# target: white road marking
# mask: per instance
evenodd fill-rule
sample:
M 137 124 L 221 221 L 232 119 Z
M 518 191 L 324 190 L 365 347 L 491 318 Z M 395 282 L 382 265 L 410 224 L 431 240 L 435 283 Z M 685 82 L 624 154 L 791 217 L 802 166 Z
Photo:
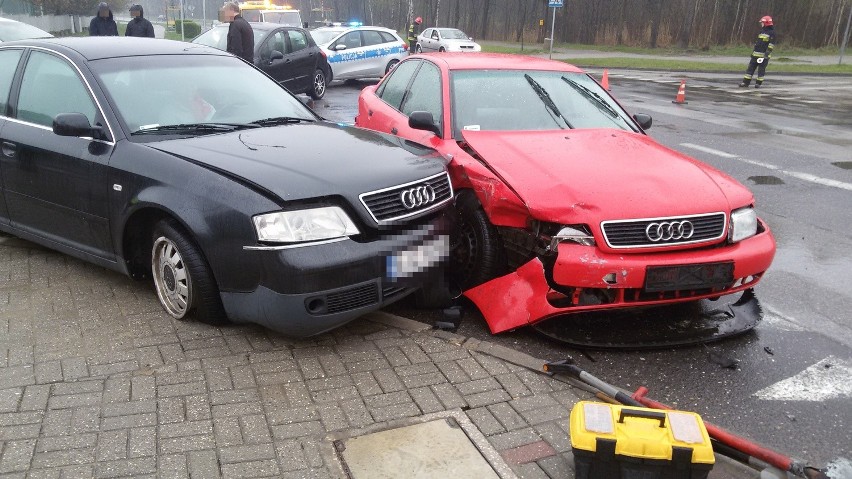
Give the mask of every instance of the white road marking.
M 816 402 L 830 399 L 852 397 L 852 361 L 837 358 L 833 356 L 829 356 L 824 359 L 802 371 L 796 375 L 776 383 L 755 393 L 755 397 L 765 400 L 798 401 L 807 401 Z
M 777 171 L 783 174 L 805 181 L 813 183 L 845 190 L 852 191 L 852 183 L 848 183 L 821 177 L 807 173 L 800 172 L 789 170 L 784 170 L 775 165 L 741 157 L 737 155 L 690 143 L 681 143 L 680 146 L 700 151 L 727 159 L 731 159 Z

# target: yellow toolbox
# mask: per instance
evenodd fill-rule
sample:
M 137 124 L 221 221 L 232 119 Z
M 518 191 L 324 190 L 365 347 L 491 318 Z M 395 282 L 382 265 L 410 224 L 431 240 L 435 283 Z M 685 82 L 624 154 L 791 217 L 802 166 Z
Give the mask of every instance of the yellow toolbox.
M 698 414 L 690 412 L 633 407 L 586 401 L 581 401 L 573 407 L 570 417 L 570 433 L 577 479 L 706 479 L 715 462 L 711 442 L 703 422 Z

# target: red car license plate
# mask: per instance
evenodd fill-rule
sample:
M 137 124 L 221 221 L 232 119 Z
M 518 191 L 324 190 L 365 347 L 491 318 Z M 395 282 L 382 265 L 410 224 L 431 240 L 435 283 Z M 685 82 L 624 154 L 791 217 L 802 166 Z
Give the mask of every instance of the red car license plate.
M 725 287 L 733 282 L 733 272 L 734 266 L 733 262 L 724 262 L 693 265 L 654 267 L 647 267 L 646 272 L 644 290 L 648 292 L 671 291 L 675 290 L 696 289 Z

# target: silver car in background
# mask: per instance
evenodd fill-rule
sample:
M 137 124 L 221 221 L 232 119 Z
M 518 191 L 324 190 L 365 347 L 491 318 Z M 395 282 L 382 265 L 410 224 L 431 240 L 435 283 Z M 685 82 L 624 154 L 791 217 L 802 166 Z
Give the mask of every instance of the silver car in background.
M 416 53 L 431 52 L 481 52 L 481 46 L 475 42 L 462 31 L 454 28 L 426 28 L 417 38 Z
M 358 27 L 323 27 L 315 29 L 310 32 L 314 40 L 327 54 L 327 61 L 331 67 L 333 80 L 342 80 L 366 78 L 379 78 L 389 71 L 400 61 L 409 55 L 407 43 L 395 32 L 388 28 L 368 26 Z

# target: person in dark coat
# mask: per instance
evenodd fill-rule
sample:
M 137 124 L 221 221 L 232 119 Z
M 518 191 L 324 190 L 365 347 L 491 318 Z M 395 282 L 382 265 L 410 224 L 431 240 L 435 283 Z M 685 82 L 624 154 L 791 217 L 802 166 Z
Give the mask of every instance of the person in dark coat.
M 97 15 L 91 20 L 89 28 L 89 36 L 118 36 L 118 32 L 117 25 L 113 18 L 113 14 L 109 6 L 106 2 L 101 2 L 98 6 Z
M 249 63 L 253 63 L 254 49 L 254 37 L 251 25 L 239 14 L 240 10 L 237 3 L 230 2 L 225 4 L 223 12 L 226 22 L 230 22 L 227 38 L 227 44 L 226 51 L 245 60 Z
M 143 37 L 154 38 L 155 35 L 153 26 L 151 22 L 144 18 L 144 11 L 141 5 L 137 4 L 133 4 L 129 10 L 132 18 L 127 25 L 125 36 L 131 37 Z

